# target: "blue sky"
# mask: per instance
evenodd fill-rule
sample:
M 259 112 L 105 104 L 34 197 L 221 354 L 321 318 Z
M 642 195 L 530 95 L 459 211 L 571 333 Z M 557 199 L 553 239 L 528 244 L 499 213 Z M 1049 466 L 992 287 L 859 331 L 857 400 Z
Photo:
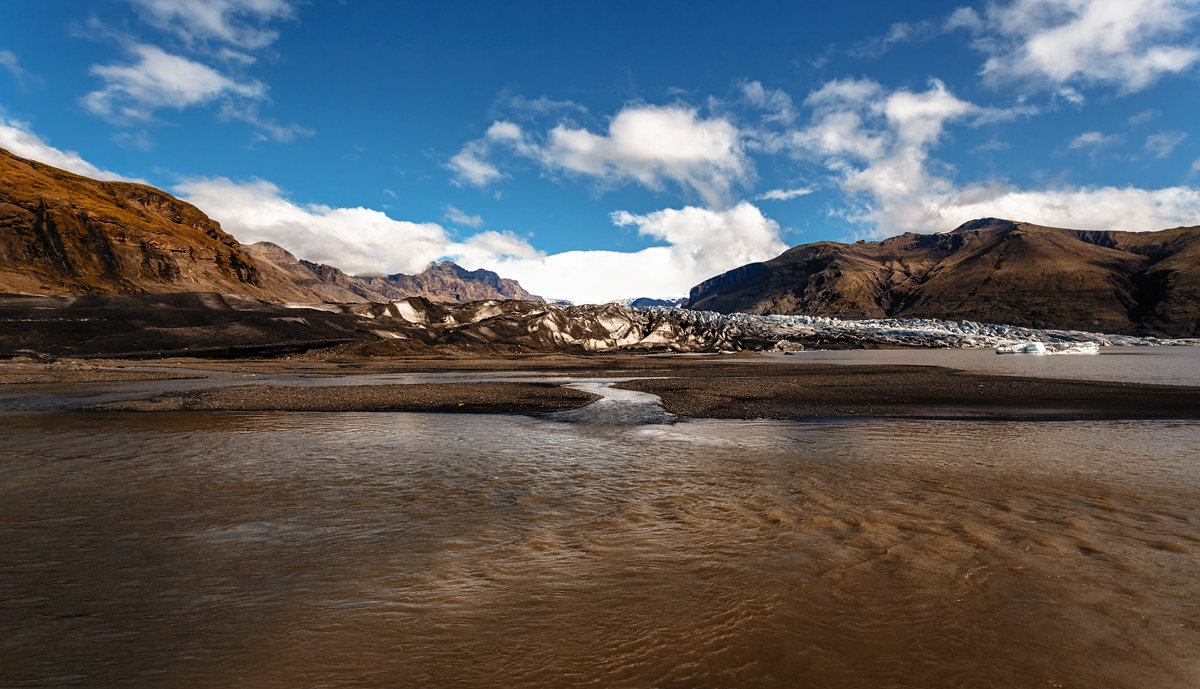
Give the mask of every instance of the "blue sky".
M 2 0 L 0 15 L 0 148 L 93 176 L 145 181 L 194 202 L 243 242 L 271 240 L 301 256 L 359 273 L 417 272 L 431 260 L 447 258 L 516 278 L 534 293 L 581 302 L 643 296 L 678 297 L 702 279 L 800 243 L 946 231 L 974 217 L 997 216 L 1071 228 L 1149 230 L 1200 222 L 1200 3 L 1195 0 L 998 0 L 994 2 L 728 2 L 485 3 L 252 0 Z

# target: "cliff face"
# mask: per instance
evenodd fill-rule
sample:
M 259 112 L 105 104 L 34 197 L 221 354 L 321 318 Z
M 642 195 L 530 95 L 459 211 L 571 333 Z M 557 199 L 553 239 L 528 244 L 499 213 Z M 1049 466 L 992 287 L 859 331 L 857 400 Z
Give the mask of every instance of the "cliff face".
M 0 148 L 0 291 L 39 294 L 162 293 L 192 291 L 218 292 L 271 300 L 311 300 L 312 296 L 278 272 L 258 266 L 233 238 L 197 208 L 151 187 L 138 184 L 98 181 L 14 156 Z
M 846 244 L 823 242 L 798 246 L 767 262 L 750 264 L 705 281 L 692 289 L 686 308 L 727 312 L 823 315 L 857 318 L 921 317 L 1004 323 L 1041 328 L 1194 336 L 1200 334 L 1200 226 L 1143 233 L 1065 230 L 990 218 L 969 222 L 949 233 L 930 235 L 905 234 L 881 241 Z

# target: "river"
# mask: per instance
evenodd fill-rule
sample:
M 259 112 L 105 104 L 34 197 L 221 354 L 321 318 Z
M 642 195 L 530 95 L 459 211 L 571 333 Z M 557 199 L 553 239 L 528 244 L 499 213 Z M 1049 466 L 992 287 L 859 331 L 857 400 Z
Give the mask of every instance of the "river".
M 670 420 L 628 410 L 654 404 L 633 394 L 583 412 L 547 417 L 378 413 L 5 413 L 0 485 L 0 686 L 277 687 L 1200 687 L 1200 421 L 985 422 L 882 420 L 813 422 Z

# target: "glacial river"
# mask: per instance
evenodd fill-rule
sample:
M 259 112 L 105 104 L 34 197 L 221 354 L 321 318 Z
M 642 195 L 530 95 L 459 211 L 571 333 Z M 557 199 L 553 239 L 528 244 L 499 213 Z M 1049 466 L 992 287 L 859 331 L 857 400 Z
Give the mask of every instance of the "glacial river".
M 0 421 L 0 686 L 257 687 L 1197 687 L 1200 676 L 1200 422 L 696 421 L 645 424 L 647 399 L 635 395 L 555 418 L 383 413 L 4 413 Z

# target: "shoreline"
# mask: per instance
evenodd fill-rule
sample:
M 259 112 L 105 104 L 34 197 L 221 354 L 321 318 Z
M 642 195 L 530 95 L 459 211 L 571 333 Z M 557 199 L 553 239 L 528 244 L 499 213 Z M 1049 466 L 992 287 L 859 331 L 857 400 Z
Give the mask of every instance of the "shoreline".
M 22 364 L 17 372 L 11 365 L 0 367 L 1 389 L 39 394 L 40 383 L 68 386 L 73 383 L 194 378 L 203 372 L 299 375 L 310 378 L 413 373 L 516 373 L 533 376 L 528 381 L 432 382 L 304 386 L 270 382 L 165 392 L 148 398 L 98 404 L 84 409 L 97 412 L 248 411 L 389 411 L 455 413 L 539 414 L 578 408 L 600 398 L 565 386 L 565 381 L 539 381 L 538 374 L 560 378 L 636 378 L 614 384 L 618 388 L 658 395 L 666 411 L 682 418 L 811 420 L 854 418 L 889 418 L 990 420 L 1200 419 L 1200 387 L 1042 378 L 968 372 L 939 366 L 793 363 L 757 356 L 548 355 L 531 356 L 371 359 L 354 361 L 262 360 L 237 362 L 184 359 L 130 367 L 126 362 L 98 363 L 82 370 L 67 364 Z

